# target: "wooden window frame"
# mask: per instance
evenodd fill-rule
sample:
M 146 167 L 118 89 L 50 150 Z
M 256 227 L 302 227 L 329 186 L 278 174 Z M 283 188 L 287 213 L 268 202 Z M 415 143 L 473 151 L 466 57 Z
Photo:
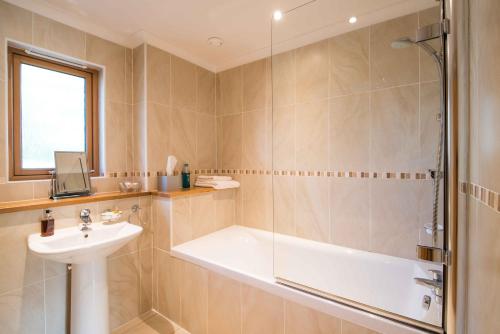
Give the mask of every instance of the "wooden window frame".
M 50 178 L 52 169 L 28 169 L 22 168 L 22 162 L 21 109 L 21 86 L 20 73 L 21 65 L 25 64 L 80 77 L 86 79 L 85 126 L 85 144 L 89 170 L 93 170 L 91 176 L 99 176 L 99 140 L 98 89 L 99 71 L 92 69 L 83 69 L 64 64 L 27 54 L 24 50 L 10 47 L 8 49 L 8 64 L 9 72 L 8 76 L 9 130 L 9 170 L 10 180 L 27 180 L 46 179 Z

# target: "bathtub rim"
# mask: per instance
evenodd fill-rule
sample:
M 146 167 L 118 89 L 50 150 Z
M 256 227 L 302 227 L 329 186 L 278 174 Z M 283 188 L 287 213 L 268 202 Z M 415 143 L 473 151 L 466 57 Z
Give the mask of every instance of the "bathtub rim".
M 350 301 L 352 305 L 337 299 L 334 300 L 310 291 L 279 282 L 273 274 L 273 279 L 242 271 L 205 258 L 191 255 L 182 250 L 183 246 L 192 242 L 196 242 L 197 238 L 171 248 L 170 255 L 185 261 L 189 262 L 216 273 L 249 285 L 285 299 L 311 308 L 337 318 L 351 322 L 385 334 L 416 334 L 437 333 L 444 333 L 443 329 L 432 325 L 419 323 L 421 322 L 401 316 L 398 317 L 405 320 L 398 320 L 392 317 L 392 313 L 382 310 L 380 314 L 368 310 L 369 306 Z M 412 320 L 420 325 L 413 325 L 406 320 Z M 251 228 L 239 226 L 237 227 L 254 230 Z M 259 232 L 268 232 L 264 231 L 259 230 Z

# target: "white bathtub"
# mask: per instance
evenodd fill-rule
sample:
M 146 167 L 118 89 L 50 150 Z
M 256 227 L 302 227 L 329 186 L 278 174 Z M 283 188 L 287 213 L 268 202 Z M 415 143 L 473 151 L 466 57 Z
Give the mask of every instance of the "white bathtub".
M 432 296 L 429 289 L 415 284 L 413 277 L 429 277 L 427 269 L 440 269 L 434 265 L 340 247 L 272 233 L 240 226 L 233 226 L 171 248 L 172 255 L 253 286 L 334 316 L 344 319 L 385 334 L 426 333 L 426 331 L 414 328 L 377 315 L 280 284 L 276 282 L 275 276 L 343 298 L 378 309 L 398 314 L 437 326 L 441 325 L 441 307 L 432 299 L 430 310 L 425 310 L 422 305 L 423 295 Z M 273 236 L 275 240 L 275 266 L 273 269 Z

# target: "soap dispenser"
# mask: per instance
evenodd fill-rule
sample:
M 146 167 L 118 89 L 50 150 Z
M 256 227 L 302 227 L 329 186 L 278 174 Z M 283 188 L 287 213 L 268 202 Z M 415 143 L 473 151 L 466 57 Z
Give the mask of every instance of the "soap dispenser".
M 44 237 L 52 236 L 54 233 L 54 219 L 51 215 L 52 210 L 48 209 L 45 209 L 41 221 L 41 236 Z

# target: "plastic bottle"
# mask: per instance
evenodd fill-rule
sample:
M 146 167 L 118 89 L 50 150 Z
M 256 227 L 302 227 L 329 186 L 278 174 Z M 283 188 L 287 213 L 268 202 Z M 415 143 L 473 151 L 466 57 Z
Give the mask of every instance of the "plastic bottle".
M 186 162 L 183 166 L 182 173 L 181 172 L 182 178 L 182 188 L 190 188 L 190 173 L 189 166 Z

